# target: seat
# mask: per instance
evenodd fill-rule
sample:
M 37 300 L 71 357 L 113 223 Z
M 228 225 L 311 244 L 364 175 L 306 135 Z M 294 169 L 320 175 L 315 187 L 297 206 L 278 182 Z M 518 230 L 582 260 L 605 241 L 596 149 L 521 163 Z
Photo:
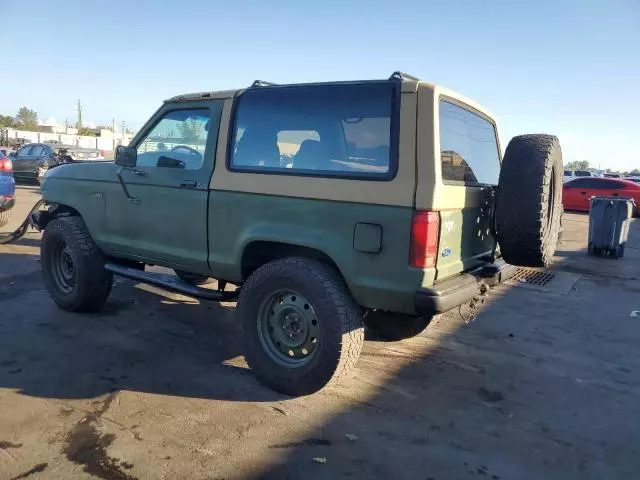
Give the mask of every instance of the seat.
M 277 139 L 276 132 L 255 127 L 249 127 L 245 131 L 241 138 L 238 142 L 233 160 L 233 164 L 241 166 L 264 166 L 274 168 L 280 168 L 280 152 L 277 143 Z
M 321 141 L 308 139 L 303 141 L 300 145 L 300 147 L 293 159 L 293 164 L 295 169 L 316 170 L 335 170 L 335 167 L 331 161 L 327 148 Z

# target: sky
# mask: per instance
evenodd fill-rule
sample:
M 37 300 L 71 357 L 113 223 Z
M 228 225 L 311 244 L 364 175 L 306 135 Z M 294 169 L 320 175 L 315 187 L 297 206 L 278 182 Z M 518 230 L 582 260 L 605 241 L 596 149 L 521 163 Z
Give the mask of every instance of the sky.
M 166 98 L 182 93 L 246 87 L 257 78 L 278 83 L 386 78 L 396 69 L 452 89 L 487 107 L 496 117 L 503 150 L 511 137 L 523 133 L 551 133 L 560 137 L 564 161 L 589 160 L 594 167 L 630 170 L 640 167 L 639 129 L 640 93 L 640 0 L 554 0 L 523 1 L 503 0 L 395 1 L 325 0 L 319 2 L 293 1 L 207 0 L 203 1 L 135 0 L 84 1 L 67 0 L 0 0 L 0 49 L 3 58 L 0 79 L 0 114 L 15 114 L 22 105 L 35 109 L 41 119 L 76 122 L 75 103 L 81 98 L 84 123 L 110 124 L 112 119 L 138 129 Z

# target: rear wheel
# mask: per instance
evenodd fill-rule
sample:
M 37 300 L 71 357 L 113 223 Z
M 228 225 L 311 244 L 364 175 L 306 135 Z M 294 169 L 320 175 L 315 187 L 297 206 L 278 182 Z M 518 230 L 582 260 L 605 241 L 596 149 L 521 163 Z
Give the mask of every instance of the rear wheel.
M 195 274 L 179 270 L 173 270 L 179 278 L 185 282 L 195 286 L 200 286 L 212 283 L 215 280 L 210 277 L 203 275 Z
M 317 261 L 301 258 L 286 258 L 268 263 L 255 271 L 243 285 L 236 312 L 242 326 L 245 345 L 245 357 L 256 378 L 262 383 L 279 392 L 294 396 L 311 394 L 345 375 L 355 364 L 361 351 L 364 339 L 364 332 L 360 310 L 350 294 L 344 282 L 335 270 Z
M 365 318 L 365 326 L 381 339 L 391 341 L 398 341 L 416 336 L 423 332 L 434 316 L 413 316 L 398 314 L 377 310 L 368 312 Z
M 100 251 L 93 241 L 82 219 L 78 217 L 61 217 L 49 222 L 43 234 L 41 245 L 41 265 L 44 283 L 52 298 L 59 307 L 65 310 L 77 312 L 98 311 L 104 304 L 112 288 L 113 278 L 112 274 L 104 269 L 104 259 Z
M 550 135 L 538 134 L 517 136 L 510 141 L 505 152 L 500 173 L 496 204 L 496 231 L 501 253 L 505 261 L 513 265 L 537 267 L 547 266 L 551 263 L 558 241 L 562 212 L 562 180 L 563 170 L 561 149 L 557 137 Z

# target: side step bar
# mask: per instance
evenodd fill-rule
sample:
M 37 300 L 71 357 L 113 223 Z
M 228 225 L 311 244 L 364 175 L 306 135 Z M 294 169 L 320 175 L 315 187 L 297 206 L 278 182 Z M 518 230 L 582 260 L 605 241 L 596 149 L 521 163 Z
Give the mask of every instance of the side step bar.
M 173 275 L 149 272 L 112 263 L 105 263 L 105 269 L 117 275 L 174 292 L 193 297 L 199 299 L 215 301 L 236 301 L 240 290 L 230 291 L 221 291 L 198 287 L 184 282 L 177 277 Z

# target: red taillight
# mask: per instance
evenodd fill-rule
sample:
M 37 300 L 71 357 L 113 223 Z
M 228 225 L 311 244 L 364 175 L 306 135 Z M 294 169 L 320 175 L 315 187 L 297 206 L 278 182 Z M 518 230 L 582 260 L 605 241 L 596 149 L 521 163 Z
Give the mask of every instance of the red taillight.
M 422 211 L 415 211 L 413 217 L 411 231 L 410 256 L 410 266 L 417 268 L 431 268 L 435 267 L 438 253 L 438 249 L 440 218 L 438 212 Z
M 0 171 L 12 171 L 12 164 L 11 160 L 7 159 L 0 159 Z

